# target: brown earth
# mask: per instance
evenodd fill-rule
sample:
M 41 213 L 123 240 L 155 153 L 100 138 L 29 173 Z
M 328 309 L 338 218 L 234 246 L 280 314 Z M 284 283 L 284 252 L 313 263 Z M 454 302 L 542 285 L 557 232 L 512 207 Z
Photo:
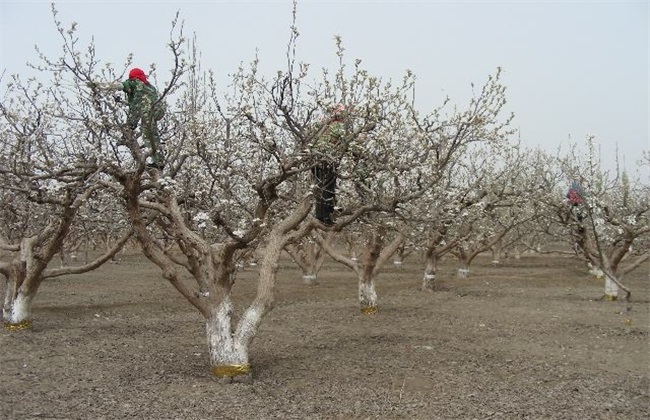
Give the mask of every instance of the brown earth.
M 211 377 L 202 318 L 160 275 L 157 269 L 141 257 L 133 254 L 117 265 L 109 264 L 92 273 L 45 282 L 34 305 L 34 330 L 0 333 L 0 419 L 522 419 L 650 419 L 649 342 L 649 270 L 647 265 L 626 280 L 633 291 L 633 303 L 599 301 L 604 285 L 588 275 L 577 260 L 558 257 L 526 257 L 506 262 L 503 267 L 491 267 L 487 258 L 474 263 L 470 279 L 455 279 L 455 261 L 445 261 L 439 273 L 438 290 L 431 294 L 419 290 L 423 267 L 415 257 L 405 261 L 403 269 L 389 267 L 378 280 L 380 312 L 372 316 L 359 313 L 354 274 L 333 262 L 326 263 L 317 288 L 302 284 L 299 271 L 289 260 L 284 261 L 278 276 L 276 308 L 266 316 L 250 353 L 255 375 L 254 383 L 223 384 Z M 251 268 L 240 274 L 234 290 L 237 300 L 249 302 L 254 293 L 256 274 Z

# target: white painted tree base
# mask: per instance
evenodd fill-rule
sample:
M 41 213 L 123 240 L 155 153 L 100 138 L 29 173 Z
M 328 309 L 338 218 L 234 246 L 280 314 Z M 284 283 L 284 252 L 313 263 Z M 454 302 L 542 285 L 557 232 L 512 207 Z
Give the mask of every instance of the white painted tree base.
M 311 286 L 315 286 L 319 284 L 317 277 L 317 276 L 312 274 L 312 275 L 302 275 L 303 283 Z
M 365 314 L 372 314 L 377 313 L 378 309 L 377 304 L 377 294 L 375 288 L 374 281 L 366 282 L 359 281 L 359 300 L 361 308 L 361 312 Z
M 3 312 L 4 328 L 9 331 L 17 331 L 32 328 L 31 307 L 33 297 L 19 293 L 13 301 L 9 301 Z
M 614 301 L 618 299 L 619 288 L 617 284 L 607 275 L 605 277 L 605 295 L 603 296 L 603 300 Z
M 436 275 L 434 274 L 425 274 L 423 278 L 422 289 L 422 290 L 429 291 L 433 291 L 435 287 L 435 283 Z
M 226 297 L 219 308 L 211 317 L 206 320 L 206 333 L 213 375 L 222 378 L 231 378 L 243 375 L 250 375 L 251 369 L 248 360 L 248 352 L 247 345 L 240 343 L 231 330 L 231 319 L 233 311 L 231 299 Z

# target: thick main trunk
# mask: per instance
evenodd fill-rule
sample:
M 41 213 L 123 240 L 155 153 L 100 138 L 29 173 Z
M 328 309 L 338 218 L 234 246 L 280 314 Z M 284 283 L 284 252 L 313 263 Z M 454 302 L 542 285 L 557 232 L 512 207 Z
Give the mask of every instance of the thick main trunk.
M 435 281 L 436 277 L 437 267 L 438 258 L 436 254 L 425 255 L 426 260 L 426 264 L 424 273 L 422 286 L 422 290 L 427 291 L 433 291 L 435 287 Z
M 373 314 L 378 311 L 377 300 L 377 294 L 375 288 L 374 276 L 368 275 L 359 279 L 359 299 L 361 310 L 364 314 Z
M 38 277 L 32 276 L 28 277 L 27 264 L 23 260 L 18 260 L 11 263 L 10 267 L 6 274 L 6 286 L 4 290 L 3 317 L 4 328 L 9 331 L 17 331 L 32 328 L 32 313 L 31 309 L 33 300 L 40 284 Z
M 470 273 L 469 264 L 462 262 L 461 263 L 457 272 L 457 277 L 460 278 L 468 278 Z
M 319 284 L 317 275 L 312 273 L 304 273 L 302 277 L 304 284 L 306 284 L 310 286 L 316 286 Z
M 613 301 L 618 299 L 619 287 L 610 276 L 608 273 L 605 277 L 605 293 L 603 297 L 604 301 L 605 300 Z
M 229 288 L 223 281 L 222 297 L 215 311 L 206 320 L 206 330 L 213 374 L 227 381 L 237 377 L 243 377 L 245 381 L 250 381 L 252 377 L 252 372 L 248 357 L 248 348 L 258 329 L 263 317 L 273 306 L 273 294 L 280 255 L 287 239 L 285 234 L 272 232 L 266 246 L 264 255 L 261 261 L 259 280 L 256 297 L 241 317 L 235 330 L 233 326 L 233 306 Z
M 232 329 L 232 321 L 233 307 L 231 298 L 228 295 L 219 306 L 206 321 L 206 334 L 212 369 L 212 372 L 215 376 L 223 378 L 231 378 L 243 375 L 249 377 L 251 374 L 251 368 L 249 364 L 247 343 L 242 343 L 238 341 Z
M 32 303 L 34 296 L 19 292 L 17 294 L 11 293 L 11 287 L 7 287 L 3 309 L 3 318 L 4 328 L 9 331 L 17 331 L 32 328 Z

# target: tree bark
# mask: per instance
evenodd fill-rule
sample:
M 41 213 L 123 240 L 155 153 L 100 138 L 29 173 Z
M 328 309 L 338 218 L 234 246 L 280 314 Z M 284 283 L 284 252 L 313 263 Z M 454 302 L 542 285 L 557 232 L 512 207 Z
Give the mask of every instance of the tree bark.
M 252 373 L 249 362 L 248 349 L 247 343 L 238 342 L 232 329 L 233 321 L 233 306 L 230 294 L 228 294 L 217 308 L 206 320 L 206 334 L 212 369 L 212 374 L 217 377 L 224 378 L 231 378 L 243 375 L 244 376 L 250 377 Z
M 360 275 L 358 285 L 359 300 L 362 314 L 373 314 L 378 312 L 377 297 L 375 286 L 374 275 L 370 272 L 369 275 Z
M 8 300 L 5 296 L 5 305 L 3 308 L 3 314 L 4 328 L 9 331 L 18 331 L 32 328 L 32 303 L 34 296 L 20 292 Z
M 613 301 L 618 300 L 619 288 L 615 281 L 611 277 L 609 273 L 604 276 L 605 278 L 604 284 L 605 286 L 605 293 L 602 300 Z
M 235 330 L 233 320 L 233 306 L 231 296 L 231 282 L 220 281 L 218 291 L 220 295 L 214 297 L 219 300 L 215 306 L 212 299 L 214 309 L 206 319 L 206 332 L 213 375 L 222 378 L 227 382 L 237 377 L 243 377 L 243 381 L 249 381 L 253 378 L 248 356 L 248 348 L 258 329 L 264 315 L 272 309 L 274 301 L 274 288 L 281 254 L 286 244 L 304 236 L 311 229 L 306 225 L 293 236 L 289 234 L 293 228 L 297 227 L 307 215 L 311 207 L 307 199 L 291 216 L 281 222 L 269 234 L 264 253 L 260 266 L 257 294 L 254 300 L 241 317 Z
M 457 272 L 457 277 L 460 278 L 468 278 L 470 273 L 469 264 L 469 263 L 462 261 L 461 262 Z
M 438 257 L 438 253 L 428 251 L 425 255 L 425 269 L 423 278 L 422 289 L 424 291 L 433 291 L 435 287 L 435 282 L 437 270 Z
M 25 261 L 17 259 L 4 266 L 2 271 L 6 279 L 6 283 L 3 307 L 3 318 L 4 328 L 9 331 L 18 331 L 32 328 L 32 310 L 31 305 L 38 287 L 28 287 L 29 283 L 27 265 Z M 25 240 L 22 245 L 32 242 Z M 20 254 L 25 255 L 24 251 Z
M 312 273 L 305 273 L 307 274 L 303 274 L 302 279 L 304 284 L 311 286 L 315 286 L 319 285 L 319 283 L 317 275 Z

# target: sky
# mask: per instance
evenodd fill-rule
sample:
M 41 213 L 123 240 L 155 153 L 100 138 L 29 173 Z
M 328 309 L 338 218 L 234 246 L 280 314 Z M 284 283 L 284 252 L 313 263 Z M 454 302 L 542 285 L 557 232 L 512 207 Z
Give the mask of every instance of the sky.
M 507 112 L 513 112 L 523 145 L 554 151 L 560 146 L 566 151 L 570 142 L 584 143 L 587 135 L 595 135 L 605 168 L 614 169 L 617 150 L 623 167 L 632 171 L 644 150 L 650 150 L 649 59 L 649 1 L 530 1 L 522 0 L 500 1 L 329 1 L 299 0 L 297 14 L 298 39 L 297 50 L 298 60 L 309 63 L 314 70 L 322 67 L 335 68 L 337 60 L 334 36 L 342 36 L 349 64 L 359 58 L 372 74 L 398 81 L 408 69 L 417 75 L 416 95 L 418 107 L 424 112 L 440 104 L 446 96 L 461 108 L 470 99 L 472 82 L 480 86 L 500 66 L 503 70 L 503 82 L 507 87 Z M 63 1 L 56 3 L 58 18 L 65 27 L 76 21 L 81 42 L 86 43 L 93 37 L 101 59 L 120 68 L 129 53 L 133 53 L 135 64 L 145 69 L 155 62 L 161 80 L 172 64 L 168 47 L 172 19 L 178 11 L 186 36 L 196 35 L 204 69 L 212 68 L 222 81 L 242 63 L 249 63 L 257 52 L 263 72 L 271 76 L 286 66 L 286 54 L 292 16 L 292 4 L 290 0 L 262 1 L 105 1 Z M 38 62 L 34 45 L 55 58 L 61 50 L 61 42 L 53 22 L 50 2 L 0 0 L 0 74 L 29 73 L 26 62 Z

